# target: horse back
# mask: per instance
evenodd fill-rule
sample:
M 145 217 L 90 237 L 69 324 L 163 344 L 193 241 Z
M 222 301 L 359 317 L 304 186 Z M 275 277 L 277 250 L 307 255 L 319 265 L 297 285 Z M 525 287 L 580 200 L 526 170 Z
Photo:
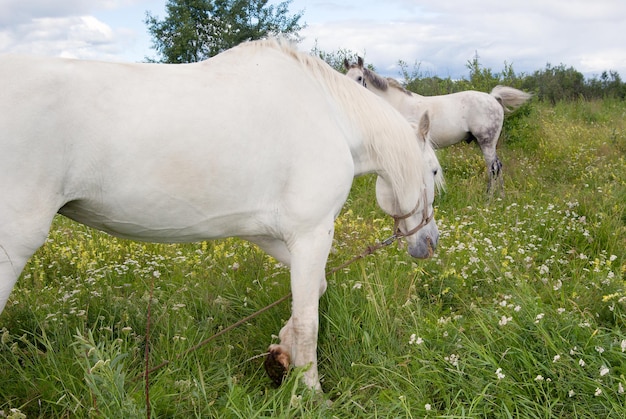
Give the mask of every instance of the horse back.
M 88 225 L 125 237 L 159 241 L 184 241 L 233 235 L 258 234 L 280 228 L 279 221 L 290 222 L 289 217 L 320 217 L 318 208 L 338 212 L 349 190 L 353 175 L 352 160 L 345 142 L 336 140 L 345 134 L 325 96 L 295 67 L 275 54 L 259 54 L 249 57 L 251 63 L 232 53 L 203 63 L 183 65 L 123 64 L 57 59 L 8 56 L 0 59 L 0 77 L 7 86 L 0 95 L 0 166 L 4 168 L 0 185 L 13 188 L 23 199 L 22 206 L 31 205 L 34 196 L 39 196 L 43 205 Z M 338 189 L 330 190 L 326 185 L 335 183 Z M 256 70 L 250 78 L 250 64 Z

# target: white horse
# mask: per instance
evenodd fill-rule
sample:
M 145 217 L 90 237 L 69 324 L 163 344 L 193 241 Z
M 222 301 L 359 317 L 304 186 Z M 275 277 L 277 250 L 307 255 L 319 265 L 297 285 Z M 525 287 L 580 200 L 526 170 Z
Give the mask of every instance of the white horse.
M 431 119 L 431 136 L 436 148 L 443 148 L 465 140 L 469 143 L 474 140 L 479 144 L 489 173 L 488 192 L 498 178 L 502 184 L 501 170 L 503 166 L 496 153 L 496 147 L 502 128 L 505 112 L 511 112 L 523 104 L 532 96 L 527 93 L 507 86 L 496 86 L 490 94 L 476 91 L 468 91 L 436 96 L 421 96 L 405 89 L 395 79 L 383 77 L 364 67 L 362 58 L 358 57 L 356 65 L 344 60 L 344 65 L 347 71 L 346 75 L 386 100 L 409 120 L 417 120 L 423 112 L 428 111 Z
M 438 242 L 438 230 L 432 215 L 435 188 L 441 180 L 439 163 L 428 139 L 428 117 L 421 119 L 418 142 L 413 127 L 385 102 L 336 72 L 320 60 L 296 51 L 285 41 L 274 39 L 243 44 L 204 62 L 184 65 L 125 64 L 11 56 L 0 57 L 0 192 L 0 313 L 27 260 L 44 242 L 56 213 L 119 237 L 156 242 L 185 242 L 237 236 L 255 243 L 290 268 L 293 314 L 280 333 L 280 344 L 270 347 L 270 361 L 282 362 L 282 367 L 310 365 L 303 378 L 311 388 L 320 389 L 317 366 L 318 300 L 326 288 L 325 266 L 333 237 L 335 219 L 346 200 L 354 177 L 366 173 L 377 173 L 377 199 L 382 209 L 395 217 L 400 237 L 405 235 L 410 255 L 421 259 L 431 256 Z

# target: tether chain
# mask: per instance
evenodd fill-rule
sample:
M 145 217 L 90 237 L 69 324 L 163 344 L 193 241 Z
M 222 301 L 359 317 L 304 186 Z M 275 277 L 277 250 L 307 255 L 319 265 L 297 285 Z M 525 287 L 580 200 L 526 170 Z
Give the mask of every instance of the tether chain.
M 289 293 L 288 294 L 242 319 L 223 329 L 185 351 L 179 354 L 172 360 L 166 360 L 144 372 L 141 376 L 136 377 L 134 380 L 135 381 L 141 378 L 147 378 L 148 375 L 158 370 L 174 361 L 179 359 L 199 349 L 218 337 L 253 319 L 263 313 L 290 298 L 293 294 Z M 373 245 L 369 246 L 361 253 L 340 265 L 326 272 L 326 276 L 331 275 L 357 261 L 381 249 L 390 245 L 399 238 L 405 235 L 399 232 L 382 241 Z
M 392 216 L 395 222 L 394 227 L 394 234 L 381 242 L 368 246 L 364 251 L 338 266 L 326 272 L 326 276 L 331 275 L 357 261 L 381 249 L 390 245 L 398 239 L 404 237 L 414 234 L 432 220 L 432 214 L 428 215 L 424 199 L 424 205 L 422 221 L 414 228 L 407 232 L 402 232 L 399 228 L 399 222 L 413 215 L 417 212 L 418 204 L 412 212 L 399 216 Z M 253 319 L 263 313 L 288 299 L 292 296 L 291 292 L 286 295 L 246 317 L 225 328 L 176 356 L 173 360 L 177 360 L 200 348 L 220 336 Z M 165 360 L 158 365 L 146 370 L 141 376 L 136 377 L 133 382 L 143 377 L 148 383 L 149 374 L 169 364 L 174 361 Z

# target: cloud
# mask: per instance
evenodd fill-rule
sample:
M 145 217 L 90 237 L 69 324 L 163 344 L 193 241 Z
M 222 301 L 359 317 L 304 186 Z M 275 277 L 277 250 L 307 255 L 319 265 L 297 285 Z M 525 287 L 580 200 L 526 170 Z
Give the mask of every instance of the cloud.
M 50 55 L 80 58 L 90 58 L 104 54 L 113 55 L 119 47 L 116 45 L 118 40 L 113 30 L 106 24 L 91 16 L 77 16 L 75 17 L 50 17 L 34 18 L 27 22 L 12 27 L 2 32 L 0 39 L 0 51 L 7 52 L 41 55 Z
M 92 12 L 99 10 L 116 8 L 133 0 L 66 0 L 60 1 L 38 0 L 27 1 L 21 0 L 3 0 L 0 4 L 0 53 L 17 53 L 39 55 L 48 55 L 87 59 L 92 58 L 116 60 L 117 56 L 133 38 L 132 30 L 122 28 L 114 29 L 94 16 Z
M 78 16 L 86 14 L 93 10 L 110 7 L 116 2 L 109 0 L 59 0 L 55 1 L 45 0 L 3 0 L 0 3 L 0 29 L 4 29 L 8 27 L 12 27 L 30 22 L 35 19 L 42 18 L 56 18 L 70 16 Z
M 366 55 L 366 62 L 373 64 L 379 72 L 389 76 L 398 76 L 397 60 L 402 60 L 411 65 L 418 63 L 421 69 L 443 77 L 450 76 L 454 78 L 469 75 L 465 64 L 478 53 L 480 64 L 497 72 L 503 70 L 505 64 L 512 65 L 516 72 L 530 73 L 545 68 L 545 64 L 572 66 L 587 75 L 596 75 L 609 68 L 623 72 L 626 68 L 624 46 L 618 35 L 626 23 L 626 3 L 609 0 L 599 0 L 593 4 L 580 0 L 533 0 L 497 2 L 490 0 L 479 0 L 471 2 L 455 0 L 390 0 L 386 2 L 363 0 L 359 3 L 358 12 L 346 13 L 344 8 L 335 8 L 328 2 L 309 2 L 309 7 L 328 7 L 323 13 L 317 8 L 315 18 L 302 33 L 306 38 L 302 45 L 305 50 L 316 40 L 318 49 L 329 51 L 341 48 Z M 320 19 L 324 14 L 332 18 Z M 295 0 L 294 10 L 300 2 Z
M 383 75 L 399 77 L 398 59 L 411 66 L 417 63 L 425 74 L 456 78 L 468 76 L 467 62 L 477 53 L 481 65 L 495 72 L 501 71 L 506 63 L 513 66 L 515 73 L 530 73 L 545 68 L 546 64 L 571 66 L 589 76 L 598 75 L 605 70 L 616 70 L 626 77 L 626 48 L 620 35 L 626 23 L 626 3 L 613 0 L 596 0 L 591 3 L 585 0 L 477 0 L 469 2 L 465 0 L 365 0 L 351 1 L 329 0 L 293 0 L 289 7 L 292 14 L 304 10 L 302 21 L 309 25 L 300 34 L 306 38 L 299 48 L 307 52 L 317 43 L 317 48 L 329 52 L 346 49 L 360 54 Z M 150 49 L 151 41 L 143 21 L 146 10 L 163 14 L 166 0 L 0 0 L 0 52 L 16 52 L 43 55 L 59 55 L 110 60 L 139 61 L 154 54 Z M 274 5 L 283 0 L 270 0 Z

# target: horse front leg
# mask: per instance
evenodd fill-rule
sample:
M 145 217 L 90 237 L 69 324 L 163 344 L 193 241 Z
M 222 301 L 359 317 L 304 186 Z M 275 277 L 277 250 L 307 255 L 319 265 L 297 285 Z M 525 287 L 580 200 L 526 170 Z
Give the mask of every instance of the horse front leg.
M 0 313 L 2 313 L 14 286 L 27 261 L 44 242 L 49 230 L 53 214 L 46 217 L 31 216 L 25 211 L 20 213 L 0 206 Z M 24 208 L 31 208 L 35 205 Z
M 326 289 L 325 267 L 333 236 L 333 226 L 326 228 L 321 228 L 305 237 L 301 237 L 290 247 L 291 263 L 292 315 L 286 324 L 279 333 L 280 343 L 270 346 L 269 353 L 265 362 L 265 367 L 268 374 L 277 384 L 281 383 L 283 378 L 290 366 L 301 367 L 306 367 L 303 378 L 305 384 L 315 390 L 321 390 L 317 366 L 317 341 L 319 325 L 319 299 Z

